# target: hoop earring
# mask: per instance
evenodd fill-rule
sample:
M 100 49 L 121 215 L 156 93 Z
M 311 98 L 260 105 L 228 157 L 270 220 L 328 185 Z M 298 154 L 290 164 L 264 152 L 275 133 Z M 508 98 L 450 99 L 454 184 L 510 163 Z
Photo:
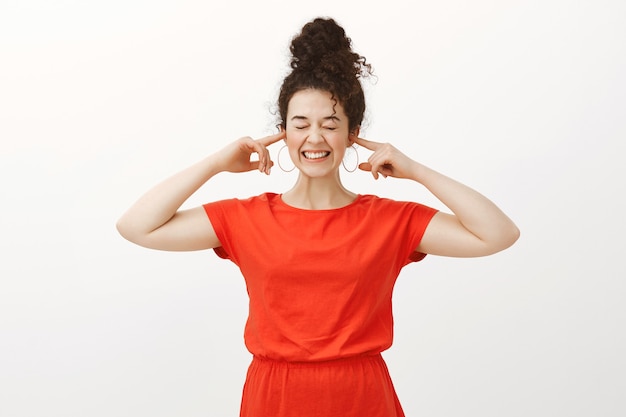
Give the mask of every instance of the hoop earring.
M 353 144 L 346 149 L 346 154 L 345 154 L 343 159 L 342 160 L 342 165 L 347 172 L 351 173 L 356 171 L 359 165 L 359 157 L 357 149 L 356 149 Z M 351 160 L 351 159 L 355 159 L 356 160 L 356 164 L 355 164 L 353 169 L 348 169 L 346 166 L 346 159 Z M 354 156 L 350 156 L 348 150 L 352 148 L 352 152 L 349 152 Z
M 290 169 L 286 170 L 281 163 L 281 154 L 284 149 L 287 148 L 287 145 L 284 145 L 279 151 L 277 157 L 277 162 L 280 169 L 284 172 L 290 172 L 292 171 L 296 168 L 295 163 L 294 165 L 292 160 L 291 162 L 293 165 L 294 166 Z

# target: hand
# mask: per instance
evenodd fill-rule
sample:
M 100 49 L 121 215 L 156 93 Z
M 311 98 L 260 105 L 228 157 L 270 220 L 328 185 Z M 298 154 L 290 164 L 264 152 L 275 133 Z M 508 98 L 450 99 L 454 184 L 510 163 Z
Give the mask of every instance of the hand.
M 358 137 L 354 142 L 373 152 L 366 162 L 359 164 L 359 169 L 366 171 L 370 171 L 375 179 L 378 179 L 381 174 L 384 178 L 390 176 L 398 178 L 413 178 L 413 173 L 417 164 L 416 162 L 405 155 L 389 143 L 382 143 L 371 141 Z
M 255 140 L 250 137 L 242 137 L 221 150 L 217 155 L 219 159 L 224 171 L 235 172 L 245 172 L 257 169 L 262 173 L 269 175 L 271 167 L 273 166 L 267 147 L 285 138 L 285 130 L 281 132 Z M 252 161 L 250 156 L 255 152 L 258 156 L 258 160 Z

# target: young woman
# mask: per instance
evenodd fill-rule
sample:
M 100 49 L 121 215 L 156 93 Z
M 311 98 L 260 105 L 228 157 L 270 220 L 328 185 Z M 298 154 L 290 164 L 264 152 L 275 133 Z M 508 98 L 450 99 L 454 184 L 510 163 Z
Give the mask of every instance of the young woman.
M 218 255 L 238 265 L 245 279 L 250 299 L 249 317 L 245 329 L 245 344 L 253 356 L 244 387 L 240 416 L 391 417 L 404 415 L 381 354 L 392 342 L 391 292 L 400 270 L 408 263 L 421 260 L 426 254 L 461 257 L 485 256 L 505 249 L 516 241 L 520 233 L 512 221 L 488 199 L 472 189 L 409 158 L 390 144 L 371 141 L 358 136 L 366 104 L 359 77 L 372 74 L 366 59 L 354 52 L 344 30 L 334 20 L 318 18 L 306 24 L 291 43 L 291 73 L 285 78 L 278 99 L 280 132 L 260 139 L 242 138 L 150 189 L 118 220 L 117 229 L 126 239 L 149 248 L 177 251 L 213 248 Z M 268 175 L 273 164 L 267 147 L 281 141 L 300 174 L 294 186 L 282 194 L 265 193 L 245 200 L 235 199 L 214 202 L 183 211 L 179 207 L 200 187 L 218 173 L 257 170 Z M 348 148 L 355 143 L 372 151 L 370 158 L 358 167 L 376 178 L 390 176 L 419 182 L 451 210 L 451 215 L 417 203 L 356 194 L 342 186 L 339 171 Z

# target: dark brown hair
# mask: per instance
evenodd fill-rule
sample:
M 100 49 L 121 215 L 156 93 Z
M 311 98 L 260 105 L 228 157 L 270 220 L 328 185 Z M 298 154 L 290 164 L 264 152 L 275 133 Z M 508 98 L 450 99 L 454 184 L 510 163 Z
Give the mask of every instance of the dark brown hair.
M 351 132 L 361 125 L 365 110 L 365 99 L 360 77 L 373 74 L 371 65 L 367 63 L 365 58 L 352 50 L 351 39 L 347 37 L 344 30 L 335 20 L 328 18 L 317 18 L 304 25 L 300 33 L 293 38 L 290 47 L 290 51 L 292 56 L 290 64 L 292 70 L 285 78 L 281 87 L 278 100 L 279 126 L 286 127 L 287 108 L 290 100 L 296 92 L 307 89 L 314 89 L 329 92 L 334 100 L 342 105 L 349 121 L 349 128 Z

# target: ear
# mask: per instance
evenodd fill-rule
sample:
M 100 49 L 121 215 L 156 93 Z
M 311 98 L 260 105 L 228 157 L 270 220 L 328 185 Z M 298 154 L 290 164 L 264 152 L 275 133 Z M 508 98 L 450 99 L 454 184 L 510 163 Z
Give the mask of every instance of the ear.
M 356 139 L 359 135 L 360 131 L 360 126 L 357 126 L 349 135 L 349 145 L 347 146 L 350 146 L 355 143 Z
M 280 124 L 276 127 L 278 127 L 280 133 L 281 133 L 285 132 L 285 128 L 281 125 Z M 286 142 L 286 137 L 282 140 L 285 142 Z

